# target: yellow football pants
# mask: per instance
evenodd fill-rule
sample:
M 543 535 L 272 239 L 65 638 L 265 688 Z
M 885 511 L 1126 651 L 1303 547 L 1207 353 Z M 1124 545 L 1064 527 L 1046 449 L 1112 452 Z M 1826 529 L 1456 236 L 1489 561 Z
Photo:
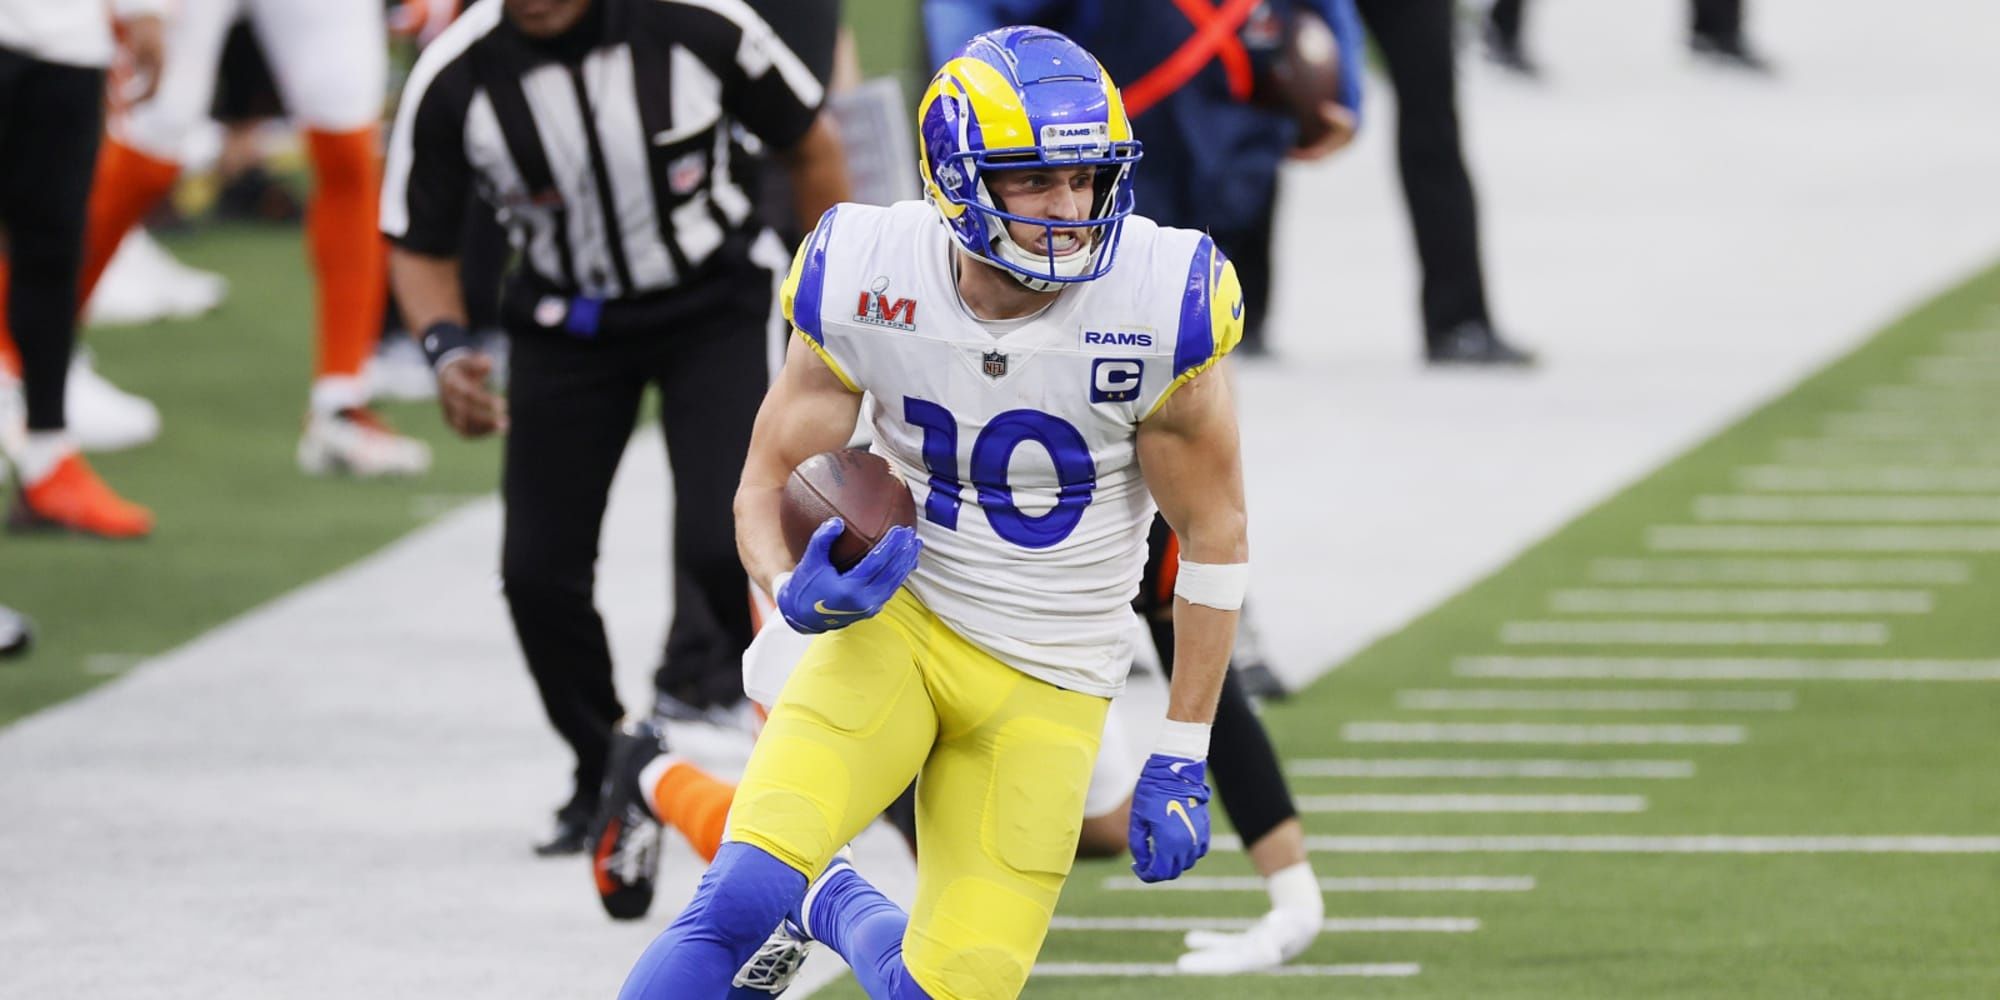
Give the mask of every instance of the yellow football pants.
M 1109 701 L 1061 689 L 1013 669 L 964 639 L 903 590 L 877 616 L 816 640 L 778 698 L 748 764 L 731 811 L 727 839 L 756 845 L 813 878 L 839 848 L 866 827 L 917 775 L 918 889 L 904 941 L 904 960 L 917 982 L 936 1000 L 988 1000 L 1018 996 L 1039 951 L 1077 846 L 1086 792 Z

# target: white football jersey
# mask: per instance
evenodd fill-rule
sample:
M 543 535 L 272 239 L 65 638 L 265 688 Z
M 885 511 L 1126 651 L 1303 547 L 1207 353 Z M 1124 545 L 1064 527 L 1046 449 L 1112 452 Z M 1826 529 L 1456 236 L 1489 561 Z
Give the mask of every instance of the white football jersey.
M 1233 267 L 1201 232 L 1164 228 L 1135 215 L 1125 222 L 1113 269 L 1097 280 L 1069 285 L 1045 311 L 1025 321 L 981 322 L 960 301 L 953 275 L 954 244 L 927 202 L 905 202 L 884 208 L 844 203 L 828 213 L 799 251 L 782 296 L 787 316 L 846 386 L 868 393 L 872 448 L 903 476 L 915 496 L 924 553 L 907 586 L 942 620 L 1001 661 L 1062 688 L 1109 697 L 1121 688 L 1132 657 L 1129 605 L 1140 579 L 1154 506 L 1136 459 L 1136 429 L 1175 389 L 1215 363 L 1240 339 L 1243 303 Z

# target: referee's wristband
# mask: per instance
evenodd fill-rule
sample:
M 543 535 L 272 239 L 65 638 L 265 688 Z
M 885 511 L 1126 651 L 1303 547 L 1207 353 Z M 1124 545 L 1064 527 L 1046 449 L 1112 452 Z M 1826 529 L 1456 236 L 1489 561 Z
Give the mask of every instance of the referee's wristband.
M 476 342 L 470 333 L 459 324 L 446 319 L 433 323 L 425 329 L 419 339 L 419 343 L 434 372 L 441 370 L 446 363 L 457 355 L 475 350 Z

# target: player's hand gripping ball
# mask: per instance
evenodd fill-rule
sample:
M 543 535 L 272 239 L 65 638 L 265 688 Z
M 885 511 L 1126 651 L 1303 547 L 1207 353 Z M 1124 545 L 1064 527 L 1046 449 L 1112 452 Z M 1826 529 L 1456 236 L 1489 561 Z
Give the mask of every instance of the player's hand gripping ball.
M 800 464 L 788 480 L 781 509 L 781 527 L 797 563 L 774 597 L 781 614 L 795 631 L 821 634 L 873 616 L 888 602 L 916 566 L 922 545 L 915 532 L 914 503 L 908 488 L 883 459 L 857 448 L 820 454 Z
M 1169 881 L 1188 871 L 1209 851 L 1210 823 L 1207 806 L 1211 794 L 1205 782 L 1205 762 L 1156 753 L 1147 760 L 1135 788 L 1130 813 L 1127 842 L 1133 857 L 1133 870 L 1143 883 Z

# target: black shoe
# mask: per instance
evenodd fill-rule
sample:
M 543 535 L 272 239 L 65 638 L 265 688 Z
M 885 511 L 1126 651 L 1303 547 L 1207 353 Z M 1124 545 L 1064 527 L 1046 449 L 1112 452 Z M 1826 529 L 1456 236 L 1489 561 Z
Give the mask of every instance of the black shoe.
M 32 625 L 26 617 L 4 606 L 0 606 L 0 659 L 25 656 L 32 645 L 33 637 Z
M 589 821 L 587 815 L 563 812 L 557 815 L 553 829 L 548 839 L 535 845 L 533 850 L 536 855 L 542 857 L 556 857 L 582 854 L 588 845 Z
M 1490 62 L 1507 71 L 1529 79 L 1538 79 L 1541 75 L 1541 68 L 1526 53 L 1518 38 L 1508 36 L 1489 20 L 1484 24 L 1483 35 L 1485 55 Z
M 1480 321 L 1467 321 L 1445 332 L 1431 336 L 1426 344 L 1426 361 L 1433 365 L 1531 366 L 1537 362 L 1532 352 L 1509 345 L 1487 323 Z
M 1690 37 L 1690 49 L 1699 60 L 1721 68 L 1768 75 L 1774 71 L 1773 65 L 1750 46 L 1741 34 L 1725 36 L 1697 32 Z
M 257 223 L 295 224 L 303 219 L 304 206 L 291 191 L 260 167 L 253 166 L 226 182 L 217 193 L 212 215 L 218 220 Z
M 667 751 L 667 743 L 659 727 L 649 720 L 623 723 L 613 732 L 601 802 L 590 832 L 593 880 L 603 909 L 614 919 L 629 920 L 644 916 L 652 901 L 660 857 L 661 825 L 650 804 L 650 797 L 639 783 L 646 765 Z

